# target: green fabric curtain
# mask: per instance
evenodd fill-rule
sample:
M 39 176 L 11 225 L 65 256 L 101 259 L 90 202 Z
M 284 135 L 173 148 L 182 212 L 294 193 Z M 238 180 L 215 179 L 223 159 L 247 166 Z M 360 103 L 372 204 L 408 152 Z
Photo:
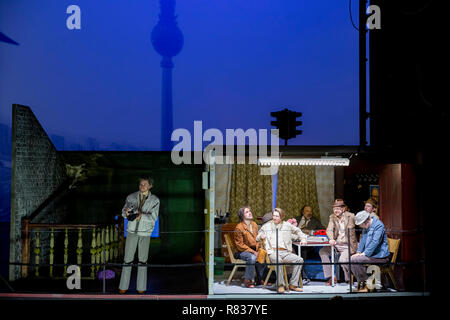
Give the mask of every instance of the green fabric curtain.
M 266 213 L 271 211 L 272 207 L 272 176 L 268 175 L 261 175 L 259 166 L 251 164 L 237 164 L 233 166 L 231 182 L 230 203 L 230 222 L 240 222 L 237 214 L 240 207 L 247 205 L 251 207 L 255 221 L 257 221 L 257 217 L 262 216 Z
M 313 216 L 317 217 L 320 221 L 320 214 L 316 187 L 315 166 L 287 166 L 280 166 L 278 171 L 277 194 L 276 206 L 283 209 L 285 212 L 285 220 L 290 218 L 299 216 L 301 208 L 305 205 L 311 206 L 313 210 Z

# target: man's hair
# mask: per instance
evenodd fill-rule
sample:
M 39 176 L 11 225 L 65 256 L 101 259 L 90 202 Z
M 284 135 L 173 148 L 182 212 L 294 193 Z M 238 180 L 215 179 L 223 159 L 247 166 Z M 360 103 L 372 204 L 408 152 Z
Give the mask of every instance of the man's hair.
M 282 220 L 284 219 L 284 211 L 280 208 L 275 208 L 274 211 L 275 213 L 275 211 L 279 213 L 281 221 Z
M 241 207 L 238 211 L 238 216 L 240 221 L 243 221 L 244 217 L 244 213 L 246 208 L 250 208 L 249 209 L 251 208 L 248 206 L 245 206 Z
M 372 199 L 374 198 L 368 198 L 370 199 L 366 200 L 364 204 L 368 204 L 367 203 L 371 204 L 373 208 L 377 208 L 377 205 L 376 200 Z
M 152 178 L 149 176 L 142 176 L 139 178 L 139 182 L 142 182 L 140 181 L 144 180 L 148 181 L 151 186 L 153 186 L 153 178 Z
M 310 207 L 311 209 L 313 208 L 309 205 L 304 205 L 301 209 L 300 213 L 303 214 L 304 213 L 304 209 L 307 207 Z

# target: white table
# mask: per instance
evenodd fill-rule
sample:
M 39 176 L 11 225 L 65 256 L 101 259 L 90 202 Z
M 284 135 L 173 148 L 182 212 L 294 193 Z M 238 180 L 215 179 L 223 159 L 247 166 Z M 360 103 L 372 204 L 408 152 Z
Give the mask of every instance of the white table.
M 334 256 L 335 254 L 334 249 L 335 251 L 334 246 L 331 246 L 328 241 L 324 242 L 307 242 L 307 244 L 303 246 L 308 247 L 326 246 L 330 246 L 331 248 L 331 253 L 332 273 L 332 278 L 331 276 L 332 281 L 331 283 L 334 288 L 335 284 L 335 273 Z M 301 246 L 302 248 L 301 242 L 297 241 L 292 243 L 298 247 L 298 251 L 300 257 L 301 255 Z

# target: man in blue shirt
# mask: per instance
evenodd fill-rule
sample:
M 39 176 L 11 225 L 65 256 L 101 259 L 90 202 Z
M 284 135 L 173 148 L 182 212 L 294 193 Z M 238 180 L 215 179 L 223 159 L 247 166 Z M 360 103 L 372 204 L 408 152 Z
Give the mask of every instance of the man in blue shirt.
M 364 229 L 356 254 L 352 255 L 351 260 L 352 265 L 351 266 L 352 272 L 357 279 L 358 283 L 364 283 L 363 287 L 358 290 L 358 292 L 368 292 L 368 289 L 366 285 L 366 281 L 368 277 L 367 272 L 366 264 L 381 263 L 385 263 L 389 262 L 389 251 L 385 226 L 379 219 L 371 217 L 369 213 L 365 211 L 360 211 L 355 217 L 355 224 Z

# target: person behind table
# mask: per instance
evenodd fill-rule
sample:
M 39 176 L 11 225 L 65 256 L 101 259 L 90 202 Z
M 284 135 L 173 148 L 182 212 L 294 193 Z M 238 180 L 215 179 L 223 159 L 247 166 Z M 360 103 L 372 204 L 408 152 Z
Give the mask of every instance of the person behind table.
M 315 231 L 316 231 L 320 229 L 325 229 L 323 225 L 321 224 L 320 220 L 313 216 L 313 214 L 312 207 L 308 205 L 304 205 L 300 211 L 301 215 L 295 218 L 298 224 L 297 226 L 302 230 L 302 232 L 308 235 L 313 235 Z
M 344 264 L 349 261 L 349 245 L 350 247 L 350 254 L 355 253 L 358 245 L 355 232 L 355 217 L 353 213 L 346 211 L 346 205 L 342 199 L 335 199 L 333 206 L 333 212 L 330 216 L 327 231 L 326 230 L 330 245 L 333 246 L 336 251 L 340 253 L 339 261 L 343 270 L 346 283 L 350 282 L 349 270 L 348 265 Z M 320 249 L 319 254 L 323 263 L 330 263 L 331 248 L 329 246 L 325 246 Z M 327 280 L 326 285 L 332 285 L 332 266 L 329 264 L 323 264 L 323 268 L 324 276 Z M 350 229 L 350 244 L 348 243 L 347 230 Z M 336 276 L 333 275 L 335 280 L 336 284 Z
M 311 206 L 306 205 L 301 208 L 300 212 L 300 216 L 296 217 L 297 225 L 294 222 L 294 226 L 298 227 L 307 235 L 314 235 L 315 232 L 320 229 L 325 229 L 320 220 L 313 216 L 313 211 Z M 314 247 L 304 247 L 299 254 L 304 260 L 308 258 L 315 258 L 317 254 Z M 303 285 L 311 281 L 307 277 L 307 275 L 304 268 L 303 271 Z
M 234 234 L 233 235 L 235 244 L 237 251 L 237 255 L 239 259 L 246 261 L 246 266 L 244 278 L 244 286 L 248 288 L 252 288 L 255 286 L 253 282 L 255 275 L 255 267 L 257 274 L 257 279 L 256 283 L 263 285 L 264 283 L 264 272 L 266 267 L 256 261 L 259 245 L 256 239 L 258 232 L 258 225 L 253 221 L 253 217 L 250 206 L 239 208 L 238 215 L 240 222 L 236 225 Z
M 307 237 L 299 228 L 294 226 L 288 222 L 283 221 L 284 215 L 283 209 L 275 208 L 272 214 L 272 220 L 264 224 L 261 228 L 256 239 L 257 241 L 261 240 L 265 240 L 265 247 L 271 263 L 277 263 L 277 252 L 278 254 L 278 263 L 299 263 L 294 265 L 292 275 L 289 281 L 289 289 L 298 292 L 303 291 L 298 285 L 302 267 L 303 259 L 292 252 L 292 240 L 296 240 L 300 239 L 302 244 L 305 245 Z M 278 293 L 284 293 L 285 284 L 281 265 L 276 265 L 276 273 L 278 281 Z M 276 230 L 278 230 L 278 242 L 277 239 L 277 234 Z
M 364 202 L 364 211 L 368 212 L 370 216 L 379 219 L 379 217 L 377 214 L 377 205 L 374 199 L 370 198 Z
M 122 272 L 119 287 L 119 291 L 122 295 L 128 291 L 131 273 L 131 264 L 133 261 L 137 249 L 138 252 L 138 259 L 140 265 L 147 263 L 150 241 L 150 237 L 153 231 L 159 212 L 160 201 L 157 196 L 153 195 L 150 190 L 153 186 L 153 179 L 150 177 L 141 177 L 139 184 L 139 191 L 133 193 L 127 196 L 125 204 L 122 210 L 122 216 L 128 219 L 127 234 L 125 246 L 124 263 L 127 265 L 122 268 Z M 143 294 L 146 290 L 147 284 L 147 266 L 139 266 L 137 277 L 137 290 L 139 294 Z M 131 221 L 132 215 L 136 212 L 139 215 Z M 132 208 L 133 212 L 130 211 Z
M 363 230 L 362 236 L 356 253 L 351 256 L 351 269 L 358 282 L 358 292 L 368 292 L 366 281 L 368 278 L 366 264 L 379 263 L 385 263 L 389 262 L 389 250 L 385 226 L 381 220 L 370 216 L 369 212 L 361 211 L 357 213 L 355 220 L 355 224 L 360 226 Z

